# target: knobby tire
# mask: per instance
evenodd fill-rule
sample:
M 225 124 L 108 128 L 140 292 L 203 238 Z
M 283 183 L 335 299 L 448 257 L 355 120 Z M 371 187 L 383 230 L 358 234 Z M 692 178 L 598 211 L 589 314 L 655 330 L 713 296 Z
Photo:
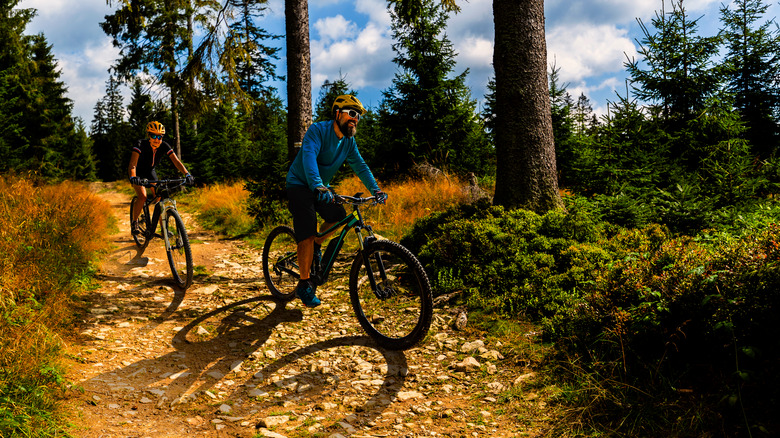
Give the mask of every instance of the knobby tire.
M 177 211 L 172 209 L 167 209 L 164 214 L 164 218 L 162 226 L 163 238 L 165 245 L 169 263 L 174 281 L 180 288 L 185 290 L 192 284 L 193 278 L 193 263 L 190 245 L 185 227 L 183 221 Z
M 433 309 L 430 282 L 419 260 L 407 249 L 398 243 L 385 240 L 378 240 L 366 244 L 364 251 L 358 254 L 351 267 L 349 285 L 350 297 L 354 312 L 361 326 L 380 346 L 390 350 L 406 350 L 413 347 L 426 337 L 431 324 Z M 370 261 L 371 271 L 381 292 L 379 298 L 371 285 L 365 259 Z

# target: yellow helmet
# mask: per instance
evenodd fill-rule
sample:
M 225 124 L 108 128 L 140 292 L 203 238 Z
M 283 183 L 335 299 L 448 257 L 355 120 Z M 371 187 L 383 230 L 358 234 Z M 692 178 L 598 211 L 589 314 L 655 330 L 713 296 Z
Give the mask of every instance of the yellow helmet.
M 151 134 L 162 135 L 166 134 L 165 133 L 165 128 L 161 123 L 156 121 L 151 121 L 153 122 L 149 122 L 146 128 L 147 132 Z
M 357 111 L 362 115 L 367 111 L 359 100 L 355 96 L 351 95 L 339 95 L 335 100 L 332 107 L 332 112 L 335 117 L 335 110 L 341 110 L 345 108 L 349 108 L 353 109 Z

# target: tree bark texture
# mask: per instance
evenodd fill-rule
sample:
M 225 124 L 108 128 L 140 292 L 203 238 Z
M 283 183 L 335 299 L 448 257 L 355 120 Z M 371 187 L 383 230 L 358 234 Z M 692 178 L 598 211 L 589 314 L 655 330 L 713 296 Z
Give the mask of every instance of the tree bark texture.
M 540 213 L 564 207 L 558 190 L 551 111 L 547 74 L 547 55 L 544 22 L 544 0 L 493 0 L 495 34 L 494 63 L 496 87 L 495 100 L 496 121 L 495 136 L 497 160 L 496 185 L 494 203 L 509 208 L 525 208 Z
M 288 146 L 288 157 L 292 160 L 296 151 L 293 145 L 297 142 L 301 142 L 305 133 L 312 121 L 311 70 L 308 7 L 307 0 L 285 0 L 286 33 L 287 53 L 287 83 L 288 117 L 287 138 Z

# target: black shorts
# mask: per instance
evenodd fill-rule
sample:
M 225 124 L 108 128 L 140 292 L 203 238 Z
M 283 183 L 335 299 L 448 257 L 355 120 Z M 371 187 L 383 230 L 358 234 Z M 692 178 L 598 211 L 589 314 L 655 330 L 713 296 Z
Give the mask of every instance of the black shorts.
M 339 221 L 346 217 L 346 211 L 342 205 L 338 204 L 330 204 L 318 201 L 315 193 L 307 187 L 301 186 L 287 187 L 288 202 L 288 206 L 293 218 L 293 226 L 297 241 L 300 242 L 316 234 L 317 232 L 317 221 L 316 214 L 318 213 L 325 222 L 334 223 Z
M 144 171 L 141 171 L 141 169 L 136 169 L 136 176 L 137 176 L 142 179 L 157 180 L 158 178 L 155 169 L 151 168 L 153 169 L 148 169 Z

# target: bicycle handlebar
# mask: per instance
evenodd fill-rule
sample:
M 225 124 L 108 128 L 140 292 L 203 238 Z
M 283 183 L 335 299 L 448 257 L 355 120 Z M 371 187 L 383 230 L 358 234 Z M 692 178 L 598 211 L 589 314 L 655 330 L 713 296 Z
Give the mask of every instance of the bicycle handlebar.
M 175 179 L 168 179 L 158 180 L 140 179 L 140 185 L 149 188 L 154 187 L 153 184 L 159 184 L 163 186 L 173 185 L 174 184 L 178 184 L 182 185 L 186 182 L 186 178 L 179 178 Z
M 334 198 L 336 203 L 341 204 L 361 205 L 366 204 L 371 202 L 376 203 L 376 196 L 362 197 L 359 196 L 361 193 L 356 194 L 356 196 L 352 196 L 340 195 L 334 193 Z

